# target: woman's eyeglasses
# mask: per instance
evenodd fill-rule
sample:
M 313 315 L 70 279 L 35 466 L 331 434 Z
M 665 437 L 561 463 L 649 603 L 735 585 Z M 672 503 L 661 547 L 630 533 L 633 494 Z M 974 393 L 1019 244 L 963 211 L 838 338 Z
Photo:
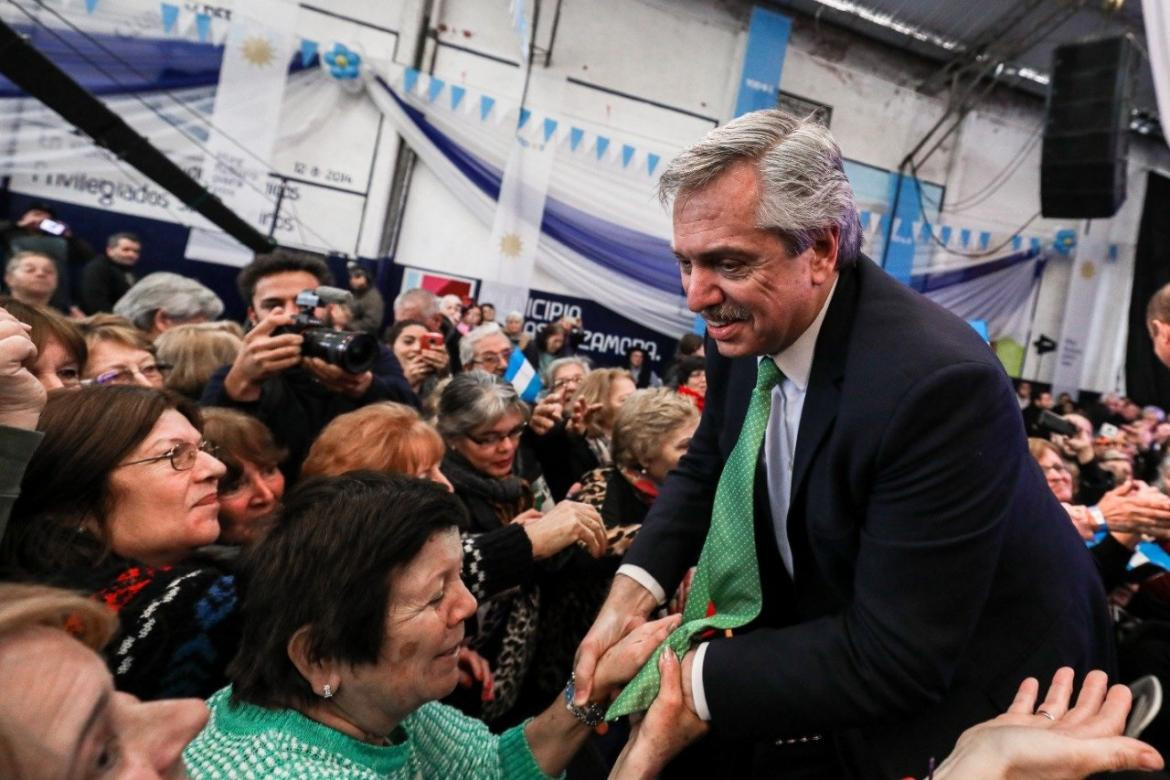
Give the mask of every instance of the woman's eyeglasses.
M 480 434 L 467 434 L 466 438 L 480 446 L 496 446 L 506 439 L 517 441 L 527 427 L 527 423 L 522 423 L 506 433 L 491 432 Z
M 197 459 L 198 452 L 202 451 L 213 457 L 217 457 L 218 447 L 210 442 L 204 440 L 196 444 L 189 442 L 181 442 L 173 446 L 166 452 L 160 455 L 120 464 L 121 467 L 157 462 L 168 458 L 173 469 L 177 471 L 185 471 L 193 468 Z
M 158 362 L 137 367 L 116 367 L 104 372 L 89 380 L 83 380 L 81 384 L 88 385 L 123 385 L 135 383 L 135 373 L 139 374 L 151 382 L 164 379 L 174 367 L 170 364 Z

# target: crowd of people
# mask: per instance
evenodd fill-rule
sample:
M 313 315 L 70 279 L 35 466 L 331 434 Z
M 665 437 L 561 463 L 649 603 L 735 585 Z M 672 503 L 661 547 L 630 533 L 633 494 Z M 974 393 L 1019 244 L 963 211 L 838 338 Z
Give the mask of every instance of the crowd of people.
M 197 281 L 173 273 L 133 274 L 142 241 L 123 231 L 95 258 L 70 235 L 57 234 L 51 208 L 38 204 L 2 230 L 7 294 L 0 299 L 0 677 L 0 777 L 94 777 L 137 769 L 202 778 L 233 776 L 384 778 L 654 777 L 709 725 L 691 709 L 689 657 L 662 648 L 689 608 L 697 559 L 646 620 L 629 620 L 610 644 L 589 644 L 624 559 L 706 419 L 710 339 L 686 333 L 668 367 L 653 366 L 645 349 L 632 348 L 619 367 L 596 366 L 583 351 L 584 323 L 571 316 L 527 330 L 521 312 L 498 313 L 492 304 L 410 288 L 386 306 L 367 268 L 351 262 L 344 295 L 321 257 L 281 250 L 254 258 L 237 276 L 245 323 L 223 322 L 224 301 Z M 1106 396 L 1099 407 L 1047 415 L 1052 399 L 1020 385 L 1020 403 L 1033 455 L 1072 524 L 1092 548 L 1103 584 L 1112 589 L 1123 676 L 1168 679 L 1170 581 L 1133 561 L 1144 539 L 1170 537 L 1170 463 L 1162 465 L 1170 428 L 1162 411 Z M 1120 736 L 1130 705 L 1130 690 L 1089 673 L 1073 706 L 1074 671 L 1060 670 L 1035 716 L 1038 682 L 1026 679 L 1006 714 L 966 731 L 936 777 L 1078 776 L 1109 768 L 1160 769 L 1161 757 L 1149 745 Z M 603 726 L 606 707 L 629 681 L 652 665 L 659 674 L 657 695 L 643 714 Z M 543 391 L 529 404 L 505 377 L 517 352 L 540 374 Z M 588 681 L 575 676 L 588 645 Z

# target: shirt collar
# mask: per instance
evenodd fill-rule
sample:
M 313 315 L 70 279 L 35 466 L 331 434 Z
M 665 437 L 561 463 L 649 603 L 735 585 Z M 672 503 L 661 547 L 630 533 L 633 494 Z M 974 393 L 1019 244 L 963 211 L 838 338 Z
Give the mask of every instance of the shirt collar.
M 803 333 L 790 345 L 782 351 L 771 356 L 780 371 L 803 392 L 807 389 L 818 336 L 828 309 L 833 298 L 840 274 L 834 280 L 827 298 L 813 321 Z

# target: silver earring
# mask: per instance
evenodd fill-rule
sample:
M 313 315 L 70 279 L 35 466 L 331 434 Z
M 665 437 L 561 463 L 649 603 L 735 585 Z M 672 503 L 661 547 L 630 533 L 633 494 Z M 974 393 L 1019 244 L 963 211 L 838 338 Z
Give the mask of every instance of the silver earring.
M 327 683 L 323 685 L 322 694 L 323 698 L 328 699 L 332 698 L 333 694 L 333 690 L 330 684 Z

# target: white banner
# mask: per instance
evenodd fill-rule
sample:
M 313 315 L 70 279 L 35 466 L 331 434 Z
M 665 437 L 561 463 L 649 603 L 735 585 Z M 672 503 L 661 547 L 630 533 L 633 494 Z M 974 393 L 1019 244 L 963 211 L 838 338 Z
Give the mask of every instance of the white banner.
M 236 3 L 233 11 L 212 112 L 212 128 L 207 145 L 210 159 L 206 161 L 207 188 L 223 200 L 226 205 L 263 233 L 268 234 L 274 225 L 275 201 L 267 192 L 274 148 L 280 128 L 280 115 L 291 57 L 298 46 L 296 27 L 299 6 L 285 0 L 249 0 Z M 187 248 L 187 257 L 242 266 L 252 259 L 252 251 L 230 239 L 209 235 L 207 231 L 193 230 Z
M 1078 233 L 1072 274 L 1067 295 L 1056 366 L 1053 375 L 1053 396 L 1065 391 L 1076 397 L 1078 390 L 1089 386 L 1085 379 L 1095 370 L 1089 363 L 1090 341 L 1093 337 L 1102 311 L 1109 309 L 1109 301 L 1104 300 L 1102 279 L 1109 253 L 1109 246 L 1103 225 L 1099 225 L 1096 235 L 1086 231 L 1084 226 L 1093 224 L 1087 221 Z
M 1143 24 L 1145 29 L 1151 70 L 1153 75 L 1157 104 L 1163 128 L 1170 126 L 1170 8 L 1165 0 L 1142 0 Z

